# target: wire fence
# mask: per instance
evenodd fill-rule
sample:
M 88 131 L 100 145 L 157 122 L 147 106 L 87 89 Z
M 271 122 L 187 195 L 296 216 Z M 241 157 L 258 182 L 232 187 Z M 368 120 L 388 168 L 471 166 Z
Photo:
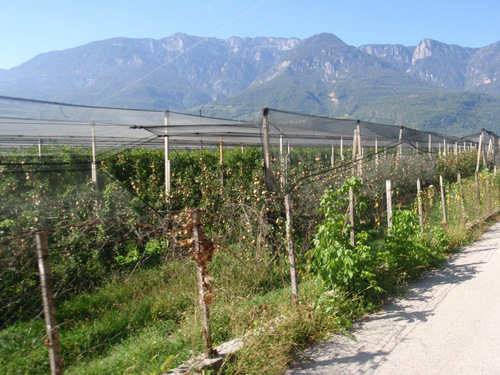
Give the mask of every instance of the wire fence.
M 44 305 L 36 237 L 45 232 L 62 356 L 66 373 L 99 373 L 93 362 L 102 357 L 112 358 L 115 350 L 125 350 L 133 341 L 144 341 L 152 366 L 167 368 L 204 349 L 199 330 L 202 321 L 197 302 L 211 304 L 211 321 L 217 323 L 209 336 L 216 344 L 244 334 L 263 310 L 263 295 L 291 287 L 295 273 L 290 267 L 290 250 L 300 259 L 305 258 L 318 224 L 323 220 L 319 207 L 324 190 L 339 188 L 347 177 L 355 175 L 363 179 L 363 194 L 371 199 L 364 224 L 385 232 L 388 220 L 386 180 L 392 181 L 391 207 L 416 209 L 415 198 L 420 196 L 422 221 L 431 225 L 447 225 L 449 230 L 464 230 L 500 208 L 497 137 L 486 131 L 463 140 L 397 127 L 266 110 L 264 118 L 251 124 L 161 112 L 103 109 L 1 98 L 13 112 L 0 118 L 12 134 L 0 136 L 3 151 L 0 157 L 0 289 L 0 367 L 5 373 L 50 371 L 46 346 L 53 347 L 44 325 Z M 193 226 L 217 246 L 208 253 L 206 241 L 194 253 Z M 195 223 L 186 216 L 186 209 L 200 209 L 200 219 Z M 41 131 L 32 137 L 22 133 L 28 125 Z M 191 333 L 178 334 L 181 325 L 192 326 Z M 198 281 L 196 267 L 208 266 Z M 98 135 L 100 125 L 108 131 L 106 138 Z M 135 362 L 120 363 L 123 372 Z M 72 119 L 76 112 L 89 118 Z M 443 195 L 448 209 L 443 217 Z M 123 115 L 119 122 L 110 113 Z M 144 112 L 153 119 L 144 122 Z M 103 116 L 102 121 L 95 121 L 95 115 Z M 304 272 L 299 261 L 297 273 Z M 63 145 L 57 145 L 57 132 Z

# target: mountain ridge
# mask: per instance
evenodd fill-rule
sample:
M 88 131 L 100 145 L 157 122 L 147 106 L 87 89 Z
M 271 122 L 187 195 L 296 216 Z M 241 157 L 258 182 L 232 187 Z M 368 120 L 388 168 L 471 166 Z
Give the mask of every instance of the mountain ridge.
M 426 38 L 415 46 L 383 44 L 368 44 L 358 47 L 350 46 L 333 34 L 321 33 L 305 39 L 270 37 L 233 37 L 226 39 L 192 36 L 182 32 L 160 39 L 114 38 L 93 42 L 67 50 L 43 53 L 14 68 L 0 71 L 0 94 L 5 95 L 95 105 L 188 111 L 202 110 L 204 114 L 225 117 L 245 118 L 263 106 L 267 106 L 291 111 L 336 117 L 359 117 L 363 120 L 376 122 L 389 121 L 441 131 L 449 127 L 459 131 L 470 128 L 473 121 L 477 127 L 497 127 L 487 115 L 480 116 L 481 110 L 500 115 L 500 41 L 481 48 L 473 48 L 450 45 Z M 457 104 L 472 101 L 475 117 L 463 116 L 465 122 L 457 125 Z M 414 113 L 416 106 L 420 109 L 429 122 L 405 120 L 405 114 Z

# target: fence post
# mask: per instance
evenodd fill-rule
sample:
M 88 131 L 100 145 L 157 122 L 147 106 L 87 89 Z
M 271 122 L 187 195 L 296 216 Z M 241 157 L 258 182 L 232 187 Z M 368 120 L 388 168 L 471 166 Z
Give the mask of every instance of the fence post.
M 209 308 L 206 300 L 205 299 L 205 285 L 203 264 L 199 264 L 202 262 L 196 261 L 199 298 L 202 315 L 202 336 L 206 358 L 212 358 L 212 353 L 213 355 L 209 319 Z M 198 259 L 202 257 L 200 242 L 200 224 L 199 209 L 193 209 L 192 214 L 193 228 L 192 226 L 193 236 L 193 243 L 195 255 Z
M 417 196 L 418 206 L 419 218 L 419 222 L 422 232 L 424 229 L 424 224 L 423 211 L 421 186 L 421 182 L 420 178 L 417 178 Z
M 291 277 L 292 299 L 292 303 L 296 306 L 298 299 L 298 291 L 296 269 L 295 259 L 294 244 L 292 223 L 291 204 L 291 197 L 290 193 L 286 193 L 284 199 L 286 214 L 286 235 L 288 252 L 289 256 Z
M 269 129 L 268 116 L 269 110 L 266 106 L 263 110 L 263 119 L 262 124 L 264 161 L 265 167 L 266 185 L 267 183 L 268 188 L 277 191 L 280 189 L 275 182 L 272 174 L 271 167 L 270 147 L 269 134 Z
M 398 146 L 397 157 L 400 158 L 401 158 L 403 154 L 402 143 L 403 132 L 403 128 L 401 125 L 398 140 Z
M 480 184 L 479 177 L 479 173 L 476 169 L 475 176 L 475 183 L 476 195 L 476 199 L 478 211 L 480 211 L 481 202 L 480 191 Z
M 49 356 L 51 372 L 52 375 L 59 375 L 63 373 L 62 369 L 63 365 L 60 348 L 59 333 L 56 317 L 55 299 L 54 298 L 49 259 L 49 253 L 47 236 L 47 232 L 39 232 L 35 234 L 38 263 L 39 270 L 45 320 L 46 324 L 47 338 L 46 345 L 49 349 Z
M 170 150 L 169 143 L 168 127 L 169 121 L 169 111 L 165 111 L 164 116 L 164 127 L 165 125 L 164 134 L 164 149 L 165 171 L 165 192 L 166 200 L 168 203 L 170 199 L 171 189 L 171 163 L 169 158 L 169 154 Z
M 386 180 L 386 190 L 387 208 L 387 212 L 388 228 L 390 229 L 392 226 L 392 213 L 393 215 L 392 206 L 392 184 L 391 180 Z
M 355 174 L 355 170 L 357 158 L 357 147 L 358 143 L 357 141 L 358 131 L 359 130 L 355 129 L 353 135 L 353 142 L 352 155 L 352 159 L 351 176 L 354 176 Z
M 440 185 L 441 197 L 442 207 L 442 211 L 443 221 L 442 219 L 443 229 L 445 231 L 447 231 L 447 219 L 446 204 L 444 188 L 444 183 L 442 175 L 440 175 Z
M 463 190 L 462 182 L 461 178 L 461 174 L 459 171 L 457 174 L 457 180 L 459 191 L 459 205 L 461 212 L 462 218 L 462 222 L 465 228 L 466 224 L 466 215 L 464 203 Z
M 220 138 L 219 147 L 219 159 L 220 177 L 220 182 L 221 186 L 224 186 L 224 173 L 223 154 L 223 144 L 222 135 L 218 138 Z
M 283 134 L 281 131 L 280 136 L 279 150 L 280 154 L 280 186 L 281 190 L 283 190 L 285 186 L 286 181 L 285 176 L 285 166 L 284 151 Z
M 354 187 L 350 185 L 349 190 L 349 215 L 351 228 L 350 233 L 350 238 L 351 246 L 354 247 L 356 246 L 355 231 L 355 206 Z
M 489 214 L 493 211 L 492 207 L 491 192 L 490 185 L 491 187 L 490 181 L 490 177 L 488 176 L 486 176 L 485 183 L 486 202 L 487 208 L 486 206 L 487 212 L 485 213 Z
M 362 171 L 362 162 L 360 161 L 363 157 L 363 152 L 361 140 L 360 124 L 360 120 L 357 120 L 357 128 L 356 126 L 357 132 L 357 140 L 358 146 L 357 144 L 358 151 L 357 155 L 358 165 L 357 164 L 358 172 L 358 176 L 361 177 L 363 172 Z
M 341 161 L 344 161 L 344 150 L 343 137 L 340 137 L 340 153 Z
M 91 128 L 91 144 L 92 152 L 91 173 L 91 177 L 92 183 L 95 189 L 97 190 L 98 186 L 97 175 L 97 171 L 96 150 L 95 129 L 95 123 L 96 122 L 92 121 Z

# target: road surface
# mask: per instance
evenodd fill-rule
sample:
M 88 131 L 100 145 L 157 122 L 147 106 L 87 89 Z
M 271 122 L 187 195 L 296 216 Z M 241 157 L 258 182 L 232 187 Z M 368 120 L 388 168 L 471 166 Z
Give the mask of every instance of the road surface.
M 395 374 L 413 375 L 452 374 L 500 374 L 500 223 L 496 223 L 480 240 L 465 248 L 458 254 L 452 257 L 446 266 L 428 275 L 408 288 L 408 296 L 397 299 L 386 306 L 383 311 L 369 316 L 356 324 L 350 333 L 352 337 L 337 335 L 306 350 L 298 357 L 296 365 L 287 371 L 286 375 L 312 374 L 374 374 L 378 375 Z

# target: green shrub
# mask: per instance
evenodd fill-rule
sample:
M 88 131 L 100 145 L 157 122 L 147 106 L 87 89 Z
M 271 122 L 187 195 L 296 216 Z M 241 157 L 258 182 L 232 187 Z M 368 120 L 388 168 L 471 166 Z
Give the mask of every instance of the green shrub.
M 314 247 L 311 251 L 311 264 L 313 271 L 319 275 L 327 287 L 342 292 L 361 293 L 365 291 L 372 294 L 382 292 L 377 285 L 375 270 L 376 272 L 375 254 L 367 243 L 368 235 L 366 231 L 360 231 L 356 233 L 356 245 L 352 246 L 350 236 L 351 226 L 348 222 L 349 188 L 353 188 L 356 202 L 355 209 L 358 219 L 366 207 L 366 203 L 359 195 L 359 191 L 362 184 L 360 179 L 354 177 L 345 181 L 344 185 L 336 191 L 330 190 L 326 191 L 321 201 L 321 210 L 326 216 L 319 226 L 317 233 L 313 241 Z

